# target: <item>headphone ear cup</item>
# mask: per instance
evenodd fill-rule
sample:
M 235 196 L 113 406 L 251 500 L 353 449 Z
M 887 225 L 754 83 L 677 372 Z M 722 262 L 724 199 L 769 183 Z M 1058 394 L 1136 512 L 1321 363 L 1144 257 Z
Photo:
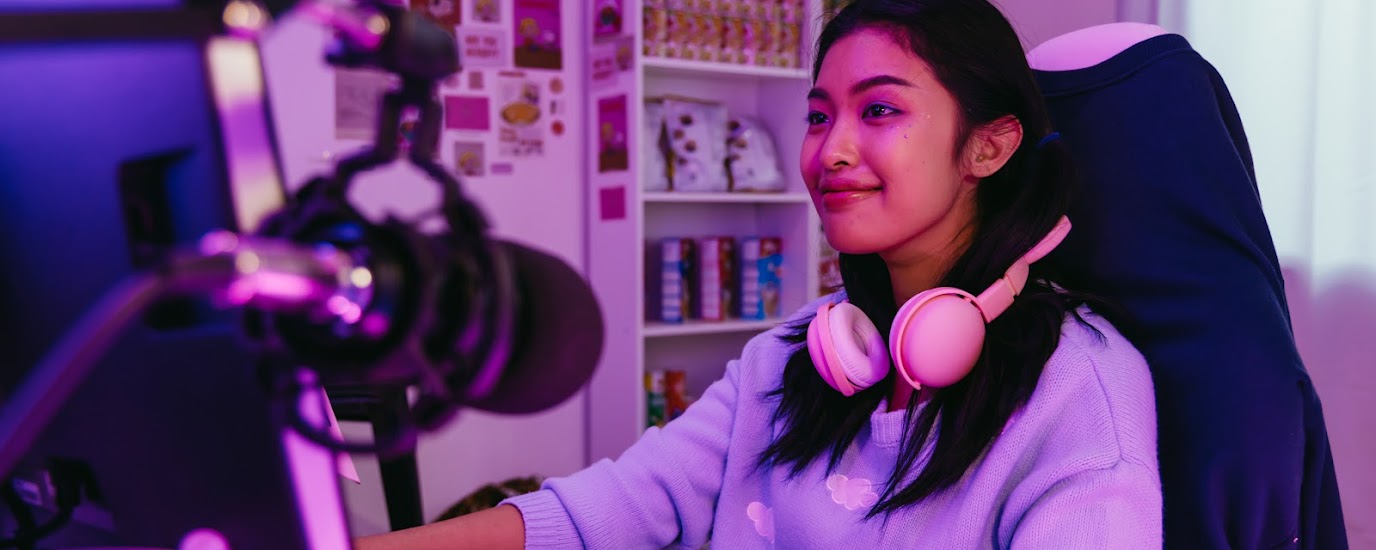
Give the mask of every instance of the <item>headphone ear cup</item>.
M 890 351 L 898 373 L 914 387 L 946 387 L 959 381 L 973 368 L 982 350 L 986 326 L 983 316 L 973 296 L 959 289 L 942 287 L 926 291 L 910 299 L 900 310 L 891 328 Z
M 883 379 L 889 366 L 889 362 L 881 334 L 869 319 L 855 306 L 846 302 L 838 304 L 823 304 L 808 327 L 808 349 L 815 368 L 824 381 L 848 397 Z
M 822 379 L 830 386 L 838 391 L 844 391 L 838 384 L 828 363 L 827 354 L 825 350 L 829 345 L 830 336 L 829 325 L 827 318 L 832 304 L 823 304 L 809 324 L 807 335 L 807 344 L 810 357 L 815 368 Z
M 857 307 L 849 303 L 841 303 L 830 311 L 830 322 L 831 342 L 841 369 L 849 381 L 859 390 L 867 388 L 882 380 L 887 374 L 890 364 L 885 343 L 882 335 L 870 319 Z

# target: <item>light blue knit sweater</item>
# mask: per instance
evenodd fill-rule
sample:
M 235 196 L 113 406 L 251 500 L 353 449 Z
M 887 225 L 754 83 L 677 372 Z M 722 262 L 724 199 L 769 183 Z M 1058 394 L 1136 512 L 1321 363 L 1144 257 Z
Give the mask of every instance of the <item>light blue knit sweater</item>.
M 1032 397 L 960 483 L 952 489 L 885 518 L 863 519 L 898 459 L 904 411 L 887 412 L 882 403 L 832 474 L 821 461 L 791 480 L 784 469 L 757 470 L 757 457 L 770 441 L 774 403 L 758 396 L 777 386 L 791 347 L 778 340 L 782 327 L 754 337 L 726 371 L 685 414 L 661 429 L 651 428 L 616 461 L 603 460 L 571 476 L 548 480 L 542 490 L 507 500 L 523 513 L 528 548 L 654 549 L 668 546 L 696 549 L 710 539 L 713 549 L 878 548 L 971 549 L 975 548 L 1080 549 L 1160 548 L 1162 541 L 1162 501 L 1157 459 L 1154 396 L 1148 368 L 1139 352 L 1102 318 L 1081 310 L 1104 335 L 1103 340 L 1071 317 L 1064 324 L 1061 342 L 1047 364 Z M 815 312 L 820 300 L 796 312 L 795 319 Z

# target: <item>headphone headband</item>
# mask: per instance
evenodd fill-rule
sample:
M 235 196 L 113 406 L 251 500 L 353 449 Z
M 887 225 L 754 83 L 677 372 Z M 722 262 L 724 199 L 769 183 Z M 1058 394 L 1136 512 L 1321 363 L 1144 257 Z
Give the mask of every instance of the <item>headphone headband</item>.
M 1030 265 L 1042 259 L 1058 246 L 1063 240 L 1071 229 L 1071 224 L 1066 216 L 1062 216 L 1050 232 L 1020 259 L 1020 262 Z

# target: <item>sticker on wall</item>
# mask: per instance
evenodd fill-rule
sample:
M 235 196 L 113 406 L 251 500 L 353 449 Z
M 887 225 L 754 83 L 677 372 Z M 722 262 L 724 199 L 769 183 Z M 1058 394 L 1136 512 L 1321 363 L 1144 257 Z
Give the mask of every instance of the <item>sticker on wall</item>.
M 594 0 L 591 4 L 593 8 L 594 36 L 598 37 L 619 35 L 622 30 L 622 15 L 624 11 L 622 0 Z
M 507 162 L 494 162 L 490 168 L 491 174 L 496 175 L 511 175 L 514 171 L 514 164 Z
M 508 37 L 504 31 L 477 27 L 459 27 L 457 40 L 458 40 L 461 60 L 465 70 L 475 68 L 506 68 L 509 64 L 506 57 L 508 50 L 506 43 Z
M 562 120 L 554 120 L 551 125 L 551 133 L 555 136 L 562 136 L 565 131 L 565 126 Z
M 599 189 L 599 220 L 606 221 L 620 220 L 626 218 L 626 197 L 625 186 L 610 187 Z
M 496 0 L 472 0 L 469 4 L 473 7 L 472 20 L 476 22 L 487 23 L 501 23 L 501 7 L 503 3 Z
M 562 78 L 556 76 L 550 80 L 549 87 L 552 94 L 557 95 L 561 93 L 564 89 L 564 82 Z
M 514 65 L 518 67 L 540 69 L 562 69 L 562 61 L 560 5 L 561 0 L 514 0 L 513 17 Z
M 468 73 L 468 86 L 470 90 L 476 91 L 480 91 L 484 89 L 484 77 L 482 71 L 476 71 Z
M 599 142 L 598 171 L 604 172 L 628 169 L 627 126 L 627 99 L 624 94 L 612 97 L 599 99 L 597 113 Z
M 519 157 L 542 156 L 544 152 L 544 125 L 542 121 L 541 103 L 542 83 L 519 71 L 507 71 L 498 74 L 497 106 L 499 114 L 498 155 L 505 157 Z
M 589 79 L 589 88 L 593 90 L 600 90 L 615 87 L 619 78 L 619 73 L 615 56 L 615 45 L 609 42 L 596 42 L 591 45 L 587 59 L 590 64 L 588 69 Z
M 338 69 L 334 72 L 335 90 L 335 139 L 353 139 L 368 140 L 373 138 L 377 121 L 377 109 L 381 95 L 393 86 L 393 76 L 380 71 L 356 69 Z
M 410 0 L 409 4 L 412 11 L 419 13 L 435 22 L 446 30 L 453 32 L 453 29 L 461 23 L 460 0 Z
M 614 56 L 616 63 L 617 69 L 621 71 L 629 71 L 633 69 L 635 41 L 634 36 L 618 36 L 607 40 L 611 44 L 614 49 Z
M 471 177 L 479 177 L 484 176 L 485 169 L 484 142 L 454 142 L 454 155 L 456 172 L 462 176 Z
M 489 99 L 484 96 L 472 96 L 450 95 L 443 98 L 445 128 L 452 130 L 487 131 L 491 128 L 489 113 Z

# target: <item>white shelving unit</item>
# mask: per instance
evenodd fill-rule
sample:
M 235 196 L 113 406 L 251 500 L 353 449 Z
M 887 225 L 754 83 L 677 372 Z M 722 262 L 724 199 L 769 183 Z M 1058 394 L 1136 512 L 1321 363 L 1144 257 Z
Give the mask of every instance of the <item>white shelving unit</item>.
M 647 247 L 666 237 L 747 236 L 776 236 L 782 238 L 783 262 L 781 312 L 785 317 L 818 295 L 820 234 L 817 216 L 798 170 L 798 154 L 805 129 L 806 94 L 810 86 L 811 45 L 814 41 L 821 0 L 805 0 L 800 68 L 737 65 L 727 63 L 643 56 L 642 2 L 626 0 L 623 33 L 635 33 L 634 67 L 621 75 L 617 86 L 591 86 L 586 105 L 590 121 L 596 120 L 600 100 L 624 94 L 629 115 L 627 138 L 630 159 L 628 171 L 598 172 L 595 146 L 590 153 L 588 261 L 590 280 L 601 301 L 608 332 L 602 361 L 588 389 L 588 462 L 617 457 L 641 435 L 646 424 L 645 374 L 654 368 L 686 371 L 689 394 L 696 397 L 723 375 L 727 361 L 738 358 L 748 339 L 777 325 L 783 319 L 667 322 L 647 319 L 647 305 L 646 270 L 659 268 L 646 265 Z M 773 138 L 786 188 L 780 193 L 697 193 L 644 191 L 641 151 L 644 99 L 667 95 L 682 96 L 719 102 L 731 112 L 759 120 Z M 624 197 L 624 218 L 603 219 L 608 198 Z M 588 124 L 588 143 L 598 143 L 597 124 Z

